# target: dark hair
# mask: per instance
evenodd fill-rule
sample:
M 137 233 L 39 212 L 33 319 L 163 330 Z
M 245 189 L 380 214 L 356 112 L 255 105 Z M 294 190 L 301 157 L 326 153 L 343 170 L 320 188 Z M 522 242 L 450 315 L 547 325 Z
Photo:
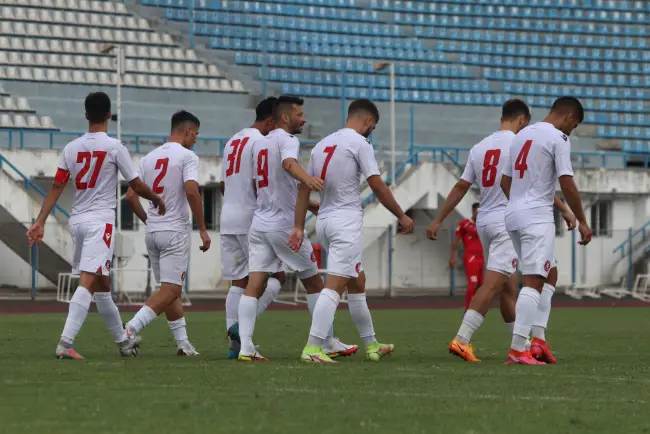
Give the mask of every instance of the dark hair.
M 88 122 L 95 124 L 104 122 L 108 119 L 111 112 L 111 101 L 108 95 L 103 92 L 95 92 L 87 95 L 85 102 L 85 109 L 87 116 Z
M 581 103 L 577 98 L 569 96 L 564 96 L 559 98 L 554 102 L 550 112 L 556 112 L 566 114 L 572 113 L 581 123 L 584 119 L 584 111 L 583 107 Z
M 472 209 L 476 209 L 479 208 L 480 204 L 479 202 L 476 202 L 472 204 Z
M 294 104 L 300 106 L 304 105 L 304 100 L 298 96 L 288 95 L 281 95 L 277 100 L 274 106 L 273 112 L 274 118 L 278 121 L 280 116 L 284 113 L 291 109 Z
M 368 99 L 363 98 L 354 100 L 350 105 L 348 109 L 348 117 L 366 113 L 372 116 L 377 123 L 379 120 L 379 110 L 373 102 Z
M 507 120 L 512 120 L 522 115 L 530 119 L 531 115 L 530 109 L 524 101 L 520 99 L 508 99 L 504 104 L 502 110 L 502 119 Z
M 256 121 L 264 121 L 269 117 L 273 115 L 274 109 L 278 98 L 274 97 L 268 97 L 259 103 L 256 108 Z
M 197 128 L 200 127 L 200 122 L 198 118 L 192 114 L 184 110 L 182 110 L 173 114 L 171 121 L 171 131 L 175 130 L 184 124 L 188 122 L 194 124 Z

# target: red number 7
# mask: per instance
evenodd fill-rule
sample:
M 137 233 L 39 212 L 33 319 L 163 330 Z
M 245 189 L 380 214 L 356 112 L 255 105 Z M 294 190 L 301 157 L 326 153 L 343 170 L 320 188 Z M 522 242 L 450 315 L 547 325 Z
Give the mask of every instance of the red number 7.
M 324 181 L 325 179 L 328 167 L 329 164 L 338 145 L 334 145 L 332 146 L 325 147 L 324 151 L 323 152 L 328 155 L 327 156 L 324 163 L 321 174 L 320 178 Z

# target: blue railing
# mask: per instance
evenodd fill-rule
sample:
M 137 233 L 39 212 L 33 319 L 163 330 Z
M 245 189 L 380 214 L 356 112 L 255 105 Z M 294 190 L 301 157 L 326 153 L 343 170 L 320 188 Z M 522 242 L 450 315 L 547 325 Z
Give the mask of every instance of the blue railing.
M 640 235 L 641 237 L 639 242 L 644 243 L 647 239 L 647 233 L 650 229 L 650 220 L 638 229 L 631 231 L 629 237 L 613 250 L 613 253 L 617 253 L 620 249 L 621 255 L 621 259 L 625 257 L 626 253 L 627 247 L 636 243 L 635 239 Z
M 39 186 L 35 184 L 15 166 L 10 162 L 2 155 L 0 155 L 0 170 L 5 166 L 10 168 L 17 174 L 22 178 L 25 183 L 25 188 L 28 192 L 30 189 L 35 191 L 45 198 L 46 194 Z M 67 211 L 57 204 L 56 204 L 52 211 L 52 215 L 56 215 L 56 211 L 69 218 L 69 214 Z

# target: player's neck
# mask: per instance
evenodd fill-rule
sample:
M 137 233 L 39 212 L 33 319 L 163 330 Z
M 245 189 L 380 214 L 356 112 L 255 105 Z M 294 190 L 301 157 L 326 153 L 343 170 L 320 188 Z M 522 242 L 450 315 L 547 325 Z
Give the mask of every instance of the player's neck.
M 250 126 L 250 128 L 255 129 L 257 129 L 260 133 L 264 135 L 268 134 L 268 131 L 265 131 L 263 124 L 264 123 L 256 122 Z
M 96 124 L 89 124 L 88 131 L 88 133 L 99 133 L 104 132 L 102 133 L 107 133 L 108 129 L 107 123 L 100 123 Z
M 181 136 L 173 135 L 173 134 L 169 136 L 168 142 L 173 143 L 177 143 L 184 147 L 182 140 L 184 138 Z
M 548 123 L 552 125 L 557 129 L 560 130 L 559 126 L 562 125 L 562 119 L 557 118 L 553 113 L 549 113 L 543 120 L 542 122 Z
M 518 130 L 517 126 L 515 123 L 511 122 L 503 122 L 502 121 L 501 126 L 499 131 L 510 131 L 514 133 L 515 134 L 517 134 Z
M 278 124 L 277 129 L 281 129 L 288 133 L 288 134 L 292 135 L 291 129 L 290 129 L 288 125 L 279 125 Z

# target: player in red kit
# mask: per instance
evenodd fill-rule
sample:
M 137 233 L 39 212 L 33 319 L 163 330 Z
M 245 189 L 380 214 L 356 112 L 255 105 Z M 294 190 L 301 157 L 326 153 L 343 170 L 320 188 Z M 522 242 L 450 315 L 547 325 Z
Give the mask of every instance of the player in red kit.
M 463 259 L 465 272 L 468 284 L 465 300 L 465 312 L 468 309 L 470 302 L 476 291 L 482 284 L 483 279 L 484 261 L 482 245 L 478 236 L 476 225 L 479 203 L 472 204 L 472 218 L 461 221 L 457 227 L 454 239 L 452 243 L 449 263 L 451 268 L 455 268 L 456 262 L 456 251 L 459 240 L 462 240 L 464 248 L 464 255 Z

